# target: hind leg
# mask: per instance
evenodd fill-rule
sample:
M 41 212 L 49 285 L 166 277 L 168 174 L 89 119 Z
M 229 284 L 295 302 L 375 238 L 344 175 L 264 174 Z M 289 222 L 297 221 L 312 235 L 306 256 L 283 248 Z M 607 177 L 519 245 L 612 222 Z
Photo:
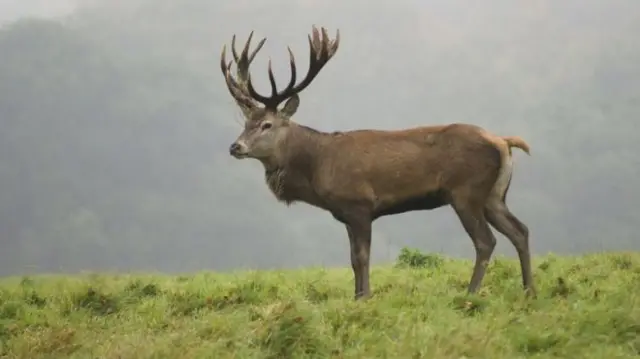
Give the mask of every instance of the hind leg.
M 497 230 L 510 240 L 516 249 L 518 254 L 521 267 L 523 286 L 529 295 L 535 297 L 536 293 L 535 287 L 532 275 L 530 250 L 529 245 L 529 232 L 527 227 L 510 212 L 507 206 L 503 201 L 495 200 L 489 202 L 485 208 L 485 216 L 489 223 Z
M 476 255 L 475 263 L 472 276 L 469 283 L 468 290 L 469 293 L 475 293 L 478 289 L 482 281 L 496 244 L 496 240 L 486 220 L 481 206 L 473 205 L 469 203 L 454 203 L 452 205 L 462 224 L 474 244 Z

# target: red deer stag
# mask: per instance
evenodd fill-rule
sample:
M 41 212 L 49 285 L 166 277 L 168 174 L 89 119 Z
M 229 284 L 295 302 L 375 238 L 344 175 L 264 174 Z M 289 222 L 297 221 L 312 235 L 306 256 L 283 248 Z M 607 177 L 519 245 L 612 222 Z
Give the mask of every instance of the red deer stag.
M 329 39 L 326 29 L 322 28 L 322 34 L 314 27 L 309 39 L 310 55 L 309 71 L 303 81 L 296 85 L 296 67 L 293 52 L 289 49 L 291 79 L 283 91 L 278 92 L 270 61 L 268 72 L 272 96 L 266 97 L 256 92 L 249 71 L 250 64 L 267 39 L 262 39 L 256 48 L 249 54 L 252 31 L 241 54 L 236 53 L 234 34 L 231 47 L 234 60 L 226 63 L 226 46 L 222 50 L 220 66 L 228 89 L 245 116 L 244 130 L 229 148 L 230 154 L 237 159 L 254 158 L 264 164 L 266 183 L 277 199 L 287 204 L 299 201 L 330 211 L 334 218 L 345 225 L 350 243 L 351 261 L 354 274 L 356 299 L 370 296 L 369 271 L 372 222 L 380 217 L 417 210 L 428 210 L 448 205 L 452 207 L 472 241 L 476 252 L 475 264 L 468 288 L 469 294 L 478 291 L 496 242 L 488 223 L 507 237 L 515 247 L 519 256 L 524 289 L 530 295 L 535 295 L 530 259 L 527 227 L 512 214 L 504 201 L 511 180 L 512 170 L 511 146 L 529 153 L 529 147 L 519 136 L 499 137 L 471 124 L 452 124 L 391 131 L 365 129 L 342 132 L 326 133 L 298 124 L 291 119 L 299 105 L 299 93 L 307 87 L 336 52 L 339 45 L 339 30 L 334 41 Z M 235 79 L 230 72 L 234 61 L 237 67 Z

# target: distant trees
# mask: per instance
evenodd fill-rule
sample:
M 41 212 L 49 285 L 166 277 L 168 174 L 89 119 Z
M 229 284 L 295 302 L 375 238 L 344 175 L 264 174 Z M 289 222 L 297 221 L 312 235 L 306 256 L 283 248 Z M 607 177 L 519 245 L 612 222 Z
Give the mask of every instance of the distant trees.
M 349 263 L 343 229 L 310 207 L 287 208 L 274 203 L 263 183 L 260 164 L 232 163 L 225 149 L 238 132 L 233 105 L 223 85 L 216 62 L 223 40 L 242 27 L 224 14 L 227 5 L 237 11 L 259 11 L 244 3 L 223 5 L 197 0 L 181 3 L 138 0 L 135 12 L 126 1 L 114 7 L 90 5 L 64 21 L 23 20 L 0 29 L 0 275 L 23 272 L 92 269 L 159 269 L 171 271 Z M 396 48 L 416 52 L 386 64 L 371 51 L 383 51 L 387 43 L 363 23 L 343 22 L 351 27 L 347 52 L 333 65 L 340 74 L 313 90 L 329 92 L 303 99 L 304 116 L 323 116 L 319 128 L 393 127 L 459 121 L 478 123 L 498 133 L 523 135 L 532 145 L 532 157 L 518 156 L 509 202 L 531 229 L 533 251 L 570 251 L 636 248 L 640 200 L 636 182 L 640 175 L 636 122 L 639 112 L 640 49 L 604 37 L 574 37 L 573 45 L 551 67 L 545 53 L 537 54 L 515 36 L 508 41 L 510 57 L 485 44 L 466 43 L 455 49 L 445 38 L 417 48 L 415 36 L 437 36 L 417 28 L 410 39 L 387 33 Z M 469 243 L 449 212 L 441 211 L 424 221 L 417 214 L 376 223 L 373 248 L 379 258 L 392 259 L 396 254 L 388 251 L 406 246 L 458 255 Z M 317 11 L 333 14 L 332 7 L 298 2 L 296 7 L 318 6 Z M 410 18 L 399 31 L 424 24 Z M 395 90 L 386 93 L 380 89 L 380 77 Z M 545 50 L 565 47 L 539 40 Z M 269 36 L 290 39 L 291 34 L 274 31 Z M 332 83 L 347 72 L 352 80 Z M 264 26 L 270 17 L 256 16 Z

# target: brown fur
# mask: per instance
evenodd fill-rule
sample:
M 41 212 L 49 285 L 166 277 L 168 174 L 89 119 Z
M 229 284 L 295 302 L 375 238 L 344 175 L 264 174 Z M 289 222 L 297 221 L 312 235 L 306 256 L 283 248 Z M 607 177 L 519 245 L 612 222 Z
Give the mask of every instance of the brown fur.
M 370 296 L 369 275 L 369 261 L 372 223 L 379 217 L 419 210 L 428 210 L 448 205 L 453 208 L 476 248 L 476 260 L 468 291 L 475 292 L 479 287 L 496 243 L 489 224 L 509 238 L 516 248 L 520 257 L 523 284 L 530 294 L 535 294 L 528 243 L 528 229 L 508 209 L 504 201 L 511 179 L 511 147 L 518 147 L 529 154 L 529 146 L 520 137 L 498 137 L 472 124 L 454 124 L 389 131 L 371 129 L 326 133 L 295 123 L 289 118 L 297 108 L 298 101 L 297 92 L 291 93 L 283 110 L 277 110 L 275 106 L 286 97 L 281 94 L 279 100 L 261 98 L 253 95 L 244 83 L 251 81 L 241 77 L 234 84 L 230 78 L 229 68 L 223 60 L 222 68 L 231 92 L 248 115 L 244 131 L 230 149 L 231 154 L 239 158 L 251 157 L 260 160 L 264 166 L 267 185 L 278 200 L 287 204 L 302 202 L 324 209 L 345 225 L 350 240 L 352 265 L 354 273 L 356 298 Z M 319 39 L 314 31 L 312 50 L 323 51 L 321 46 L 332 46 L 327 39 Z M 264 109 L 248 102 L 249 97 L 256 101 L 265 103 Z M 243 57 L 234 56 L 237 63 L 242 63 Z M 247 44 L 242 56 L 246 56 Z
M 509 146 L 510 147 L 514 147 L 518 148 L 522 150 L 529 155 L 530 155 L 530 148 L 526 141 L 525 140 L 518 136 L 503 136 L 502 138 Z M 510 152 L 511 154 L 511 150 L 510 148 Z

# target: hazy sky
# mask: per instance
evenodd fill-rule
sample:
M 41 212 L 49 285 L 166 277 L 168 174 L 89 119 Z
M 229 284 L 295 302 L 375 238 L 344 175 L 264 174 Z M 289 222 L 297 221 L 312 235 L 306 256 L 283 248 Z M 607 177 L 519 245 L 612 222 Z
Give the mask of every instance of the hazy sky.
M 0 0 L 0 24 L 9 21 L 15 20 L 19 18 L 28 16 L 33 17 L 54 17 L 64 15 L 71 12 L 78 0 Z

